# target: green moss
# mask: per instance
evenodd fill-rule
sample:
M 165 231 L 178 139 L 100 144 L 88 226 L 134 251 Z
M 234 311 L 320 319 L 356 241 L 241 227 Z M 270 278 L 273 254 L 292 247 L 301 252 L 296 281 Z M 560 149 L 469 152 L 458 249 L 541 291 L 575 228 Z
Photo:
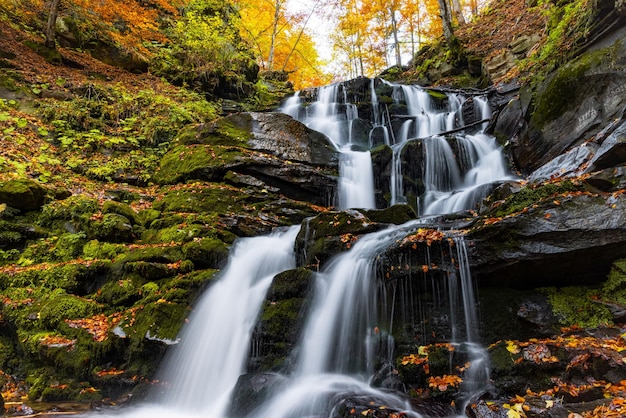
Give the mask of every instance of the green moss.
M 245 201 L 245 197 L 240 190 L 225 186 L 216 185 L 207 185 L 195 184 L 185 188 L 176 188 L 169 190 L 165 190 L 163 197 L 153 203 L 153 207 L 157 210 L 165 212 L 184 212 L 188 213 L 199 212 L 209 212 L 216 213 L 237 212 Z
M 93 298 L 98 302 L 113 306 L 125 306 L 129 307 L 134 305 L 141 297 L 139 288 L 143 285 L 143 281 L 139 278 L 133 280 L 133 276 L 127 276 L 123 279 L 107 282 L 99 289 L 98 294 Z
M 135 323 L 125 331 L 129 334 L 134 344 L 140 344 L 144 338 L 152 339 L 175 340 L 185 319 L 188 314 L 188 308 L 186 304 L 182 304 L 167 302 L 156 302 L 147 304 L 136 315 Z
M 59 51 L 54 48 L 48 48 L 47 46 L 28 40 L 24 41 L 24 43 L 27 46 L 33 51 L 44 58 L 47 62 L 54 64 L 62 64 L 63 59 Z
M 48 190 L 38 183 L 32 180 L 24 179 L 18 179 L 0 182 L 0 203 L 4 203 L 14 208 L 26 211 L 38 210 L 44 204 Z
M 111 213 L 120 215 L 126 218 L 133 224 L 137 224 L 137 215 L 133 209 L 127 204 L 110 200 L 105 202 L 102 206 L 102 213 L 106 214 Z
M 99 204 L 97 199 L 88 197 L 81 195 L 76 195 L 64 200 L 52 202 L 44 206 L 38 220 L 38 224 L 45 227 L 62 230 L 84 228 L 88 225 L 90 218 L 100 210 Z
M 571 181 L 567 180 L 557 183 L 549 183 L 537 185 L 528 185 L 524 187 L 517 192 L 506 198 L 503 202 L 487 213 L 488 216 L 497 217 L 502 217 L 522 210 L 546 199 L 551 198 L 558 194 L 577 191 L 583 188 L 574 184 Z
M 183 253 L 185 257 L 193 262 L 196 267 L 201 268 L 219 268 L 224 265 L 228 258 L 229 252 L 229 248 L 225 243 L 218 239 L 212 238 L 198 238 L 188 243 L 183 246 Z
M 579 58 L 566 64 L 558 69 L 545 88 L 536 98 L 536 105 L 532 117 L 533 123 L 540 127 L 553 120 L 567 111 L 574 108 L 580 104 L 581 93 L 580 84 L 585 75 L 589 73 L 591 69 L 601 66 L 604 63 L 612 60 L 613 52 L 609 49 L 603 49 L 598 51 L 585 53 Z
M 34 288 L 39 289 L 44 293 L 52 289 L 63 289 L 70 293 L 84 294 L 88 293 L 96 278 L 106 275 L 110 267 L 110 263 L 103 261 L 93 261 L 95 262 L 81 264 L 77 263 L 52 265 L 46 265 L 41 268 L 31 268 L 23 270 L 15 274 L 0 274 L 0 278 L 5 281 L 6 289 Z
M 129 251 L 128 247 L 122 244 L 103 242 L 96 240 L 91 240 L 86 242 L 82 249 L 82 258 L 88 260 L 101 259 L 106 260 L 110 260 L 114 259 L 120 255 L 127 253 Z
M 576 325 L 585 328 L 593 328 L 601 325 L 612 324 L 612 315 L 607 307 L 594 301 L 592 297 L 597 295 L 598 291 L 594 289 L 590 289 L 582 287 L 567 287 L 563 288 L 547 288 L 542 290 L 547 294 L 554 313 L 558 318 L 562 325 L 569 326 Z
M 622 305 L 626 305 L 626 259 L 621 259 L 614 262 L 609 273 L 607 281 L 604 284 L 602 288 L 602 295 L 605 300 L 611 301 Z
M 161 160 L 158 172 L 154 175 L 154 180 L 160 184 L 171 184 L 196 179 L 210 181 L 220 181 L 228 170 L 228 164 L 231 164 L 242 156 L 242 150 L 236 147 L 207 145 L 198 145 L 178 146 L 173 149 L 164 156 Z
M 39 319 L 44 327 L 51 329 L 58 329 L 65 320 L 70 319 L 86 318 L 94 315 L 101 307 L 94 302 L 87 299 L 78 297 L 74 295 L 68 294 L 61 290 L 55 290 L 50 295 L 42 306 L 39 312 Z
M 412 207 L 407 205 L 395 205 L 386 209 L 378 210 L 368 210 L 363 213 L 370 219 L 375 222 L 399 225 L 414 219 L 417 217 Z
M 87 231 L 89 238 L 101 241 L 117 243 L 132 242 L 136 237 L 135 231 L 130 220 L 124 216 L 116 213 L 105 213 L 101 219 L 91 221 L 87 227 Z

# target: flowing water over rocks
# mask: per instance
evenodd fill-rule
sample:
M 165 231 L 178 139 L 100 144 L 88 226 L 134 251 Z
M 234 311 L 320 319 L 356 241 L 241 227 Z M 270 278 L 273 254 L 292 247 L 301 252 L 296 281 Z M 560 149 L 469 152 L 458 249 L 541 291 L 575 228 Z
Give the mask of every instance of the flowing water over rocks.
M 501 261 L 507 267 L 512 261 L 494 234 L 491 251 L 485 244 L 505 221 L 475 230 L 466 245 L 466 238 L 455 228 L 464 228 L 462 216 L 443 218 L 439 215 L 478 209 L 477 204 L 500 184 L 513 188 L 505 159 L 495 139 L 484 131 L 492 112 L 484 95 L 444 92 L 388 83 L 382 80 L 359 80 L 295 94 L 281 109 L 325 137 L 335 150 L 324 149 L 325 155 L 339 155 L 339 179 L 334 204 L 340 210 L 323 213 L 285 231 L 239 241 L 232 249 L 229 266 L 200 299 L 158 379 L 163 383 L 151 393 L 152 403 L 128 409 L 125 414 L 142 418 L 149 415 L 226 418 L 396 416 L 450 417 L 465 414 L 465 406 L 490 388 L 489 356 L 481 344 L 475 280 L 471 278 L 469 253 L 493 266 Z M 267 133 L 272 115 L 251 115 L 256 128 L 252 146 L 265 150 L 274 140 Z M 305 163 L 307 150 L 287 140 L 282 151 Z M 441 393 L 430 398 L 407 396 L 407 391 L 434 385 Z M 425 360 L 410 355 L 428 345 L 434 348 L 428 355 L 431 369 L 410 367 Z M 549 227 L 558 216 L 557 210 L 533 223 Z M 444 380 L 453 368 L 462 376 L 462 380 Z M 599 201 L 605 212 L 622 204 L 617 195 L 611 207 Z M 399 366 L 401 356 L 409 356 L 408 367 Z M 550 176 L 550 166 L 536 176 Z M 619 223 L 617 212 L 606 215 Z M 587 159 L 582 151 L 576 161 Z M 314 142 L 325 144 L 319 135 Z
M 379 79 L 372 79 L 370 83 L 363 83 L 366 92 L 356 94 L 350 85 L 339 83 L 319 88 L 316 93 L 305 97 L 298 93 L 284 103 L 282 110 L 310 127 L 327 135 L 341 153 L 340 177 L 337 207 L 341 209 L 385 207 L 399 203 L 408 203 L 421 215 L 452 213 L 472 208 L 493 189 L 494 185 L 513 178 L 508 172 L 502 151 L 494 138 L 483 133 L 492 114 L 485 96 L 466 96 L 459 93 L 444 94 L 412 85 L 395 85 Z M 374 167 L 370 160 L 370 152 L 381 153 L 384 148 L 391 150 L 390 158 Z

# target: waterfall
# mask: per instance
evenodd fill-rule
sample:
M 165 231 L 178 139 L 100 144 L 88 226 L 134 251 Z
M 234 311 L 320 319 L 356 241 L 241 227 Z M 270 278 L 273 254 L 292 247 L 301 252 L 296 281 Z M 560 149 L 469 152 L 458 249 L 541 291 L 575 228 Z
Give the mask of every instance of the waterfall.
M 300 341 L 292 354 L 293 364 L 288 372 L 246 418 L 290 418 L 330 416 L 347 398 L 360 398 L 415 418 L 422 417 L 403 394 L 376 388 L 369 384 L 381 358 L 391 363 L 393 359 L 392 320 L 378 317 L 381 286 L 374 267 L 378 256 L 391 245 L 433 220 L 424 217 L 403 225 L 394 226 L 359 237 L 350 250 L 337 255 L 316 275 L 314 293 Z M 240 239 L 233 247 L 228 265 L 219 277 L 201 297 L 181 335 L 179 345 L 170 350 L 160 378 L 167 386 L 153 405 L 141 405 L 124 413 L 129 418 L 184 417 L 227 418 L 231 393 L 240 375 L 245 373 L 246 355 L 250 349 L 252 332 L 267 291 L 275 274 L 295 267 L 294 243 L 299 227 L 293 227 L 264 237 Z M 423 171 L 425 213 L 447 213 L 465 209 L 476 202 L 484 185 L 508 175 L 495 140 L 481 132 L 474 135 L 457 135 L 454 146 L 440 133 L 462 127 L 463 119 L 461 110 L 465 99 L 455 93 L 437 101 L 420 87 L 387 85 L 392 87 L 394 100 L 406 104 L 407 114 L 397 134 L 388 120 L 393 143 L 392 203 L 401 203 L 404 198 L 400 155 L 403 146 L 416 138 L 422 141 L 425 165 Z M 341 84 L 318 88 L 316 101 L 304 108 L 302 95 L 296 94 L 283 105 L 282 111 L 328 136 L 340 152 L 339 208 L 375 208 L 371 152 L 362 150 L 363 140 L 352 136 L 359 112 L 356 105 L 350 103 Z M 486 353 L 479 343 L 476 304 L 465 244 L 461 235 L 452 234 L 449 241 L 456 251 L 446 278 L 451 322 L 452 344 L 468 355 L 471 365 L 464 377 L 464 391 L 471 395 L 486 386 L 489 379 Z M 375 127 L 386 124 L 372 85 L 372 102 Z M 480 105 L 481 118 L 488 110 L 488 106 Z M 309 224 L 306 220 L 305 233 L 309 233 Z
M 355 394 L 370 397 L 387 406 L 405 412 L 407 416 L 420 417 L 418 413 L 412 412 L 406 398 L 371 387 L 367 383 L 374 370 L 375 353 L 380 345 L 386 346 L 388 337 L 380 332 L 381 325 L 377 316 L 375 275 L 373 264 L 376 257 L 383 249 L 416 227 L 414 222 L 398 227 L 394 227 L 367 235 L 358 240 L 350 251 L 336 257 L 317 277 L 313 302 L 303 334 L 299 349 L 296 354 L 297 361 L 288 384 L 280 388 L 271 400 L 260 407 L 253 418 L 290 418 L 312 416 L 328 416 L 340 397 Z
M 358 111 L 355 105 L 347 102 L 345 91 L 339 82 L 328 86 L 320 87 L 317 93 L 317 100 L 306 108 L 305 113 L 299 110 L 302 103 L 299 99 L 299 95 L 292 96 L 282 107 L 282 111 L 301 121 L 310 128 L 319 131 L 327 136 L 341 154 L 339 171 L 341 176 L 338 185 L 338 200 L 337 205 L 339 209 L 360 208 L 370 209 L 375 208 L 373 172 L 371 162 L 370 151 L 362 149 L 363 144 L 356 141 L 353 135 L 353 122 L 358 119 Z
M 341 153 L 337 205 L 339 209 L 376 207 L 376 194 L 374 177 L 368 149 L 384 143 L 392 148 L 392 160 L 389 167 L 388 205 L 410 204 L 422 215 L 453 213 L 474 208 L 498 182 L 511 179 L 500 147 L 494 138 L 484 133 L 488 123 L 472 124 L 472 133 L 464 131 L 466 119 L 472 122 L 487 120 L 492 116 L 487 98 L 483 96 L 466 97 L 459 93 L 443 93 L 412 85 L 400 85 L 380 80 L 380 84 L 387 88 L 395 110 L 391 115 L 388 106 L 383 107 L 376 91 L 377 78 L 369 81 L 369 93 L 358 100 L 371 101 L 371 120 L 365 122 L 371 126 L 366 138 L 357 138 L 353 126 L 360 121 L 358 105 L 348 102 L 347 85 L 337 83 L 317 89 L 316 99 L 306 107 L 298 92 L 284 103 L 281 110 L 327 136 Z M 404 185 L 407 174 L 402 161 L 423 159 L 422 178 L 410 178 L 413 184 L 423 183 L 423 189 L 410 191 L 415 197 L 409 200 Z M 404 155 L 406 145 L 414 141 L 422 142 L 421 156 Z M 376 144 L 375 137 L 382 137 Z
M 229 404 L 230 394 L 238 378 L 244 371 L 252 333 L 263 300 L 274 276 L 279 272 L 295 267 L 294 241 L 299 229 L 299 225 L 265 236 L 240 239 L 232 248 L 228 264 L 217 280 L 203 295 L 180 334 L 180 343 L 171 349 L 158 379 L 167 385 L 166 390 L 157 394 L 158 403 L 129 410 L 126 416 L 139 418 L 170 417 L 183 417 L 224 418 Z

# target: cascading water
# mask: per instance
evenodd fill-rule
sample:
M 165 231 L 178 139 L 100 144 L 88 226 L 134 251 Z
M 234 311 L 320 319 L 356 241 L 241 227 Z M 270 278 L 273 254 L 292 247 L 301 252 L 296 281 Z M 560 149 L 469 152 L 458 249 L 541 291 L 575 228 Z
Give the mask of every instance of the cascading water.
M 382 132 L 383 143 L 391 147 L 392 151 L 388 204 L 410 203 L 423 215 L 452 213 L 473 208 L 488 192 L 493 184 L 511 179 L 500 148 L 495 139 L 483 132 L 492 113 L 487 100 L 482 96 L 468 97 L 455 93 L 445 94 L 426 90 L 418 86 L 394 84 L 381 80 L 382 84 L 392 89 L 391 97 L 399 114 L 389 115 L 389 108 L 382 108 L 376 92 L 374 79 L 370 84 L 371 127 L 366 141 L 356 139 L 351 129 L 359 117 L 357 106 L 348 102 L 345 87 L 339 83 L 317 89 L 317 98 L 307 107 L 303 107 L 303 98 L 298 94 L 287 100 L 281 110 L 316 130 L 326 134 L 342 153 L 339 186 L 339 209 L 375 207 L 375 192 L 368 151 L 363 151 L 364 146 L 373 147 L 372 137 L 378 132 Z M 414 202 L 408 200 L 404 189 L 402 155 L 406 145 L 415 140 L 423 143 L 423 165 L 422 170 L 424 189 Z M 462 133 L 468 108 L 471 112 L 472 122 L 484 122 L 472 125 L 475 134 Z M 359 151 L 353 150 L 356 143 Z M 443 136 L 447 132 L 455 133 Z M 409 156 L 403 159 L 413 159 Z
M 428 223 L 429 219 L 421 219 L 360 237 L 349 251 L 337 255 L 316 277 L 314 296 L 300 343 L 293 353 L 293 367 L 263 403 L 247 414 L 247 418 L 288 418 L 332 416 L 346 399 L 361 397 L 413 417 L 421 417 L 402 394 L 374 388 L 369 384 L 378 360 L 393 362 L 393 341 L 389 335 L 393 325 L 378 315 L 375 261 L 380 253 L 403 237 Z M 295 267 L 294 242 L 299 227 L 293 227 L 288 230 L 267 236 L 240 240 L 233 248 L 228 266 L 217 281 L 205 292 L 181 334 L 179 346 L 170 351 L 161 380 L 167 382 L 166 390 L 157 393 L 158 402 L 129 410 L 124 414 L 129 417 L 197 417 L 227 418 L 230 395 L 245 367 L 252 331 L 267 289 L 276 273 Z M 435 213 L 466 209 L 470 197 L 457 198 L 479 183 L 508 177 L 494 141 L 482 133 L 469 137 L 458 137 L 456 153 L 437 133 L 458 128 L 462 122 L 460 109 L 464 99 L 455 94 L 447 100 L 448 107 L 435 106 L 426 92 L 414 86 L 393 86 L 396 99 L 405 98 L 408 114 L 397 133 L 392 131 L 390 118 L 385 118 L 372 89 L 374 129 L 384 128 L 394 140 L 394 163 L 398 171 L 391 187 L 393 196 L 391 202 L 398 203 L 403 201 L 399 156 L 402 146 L 418 136 L 425 144 L 424 194 L 425 212 Z M 282 110 L 327 135 L 341 152 L 340 208 L 371 208 L 375 206 L 370 155 L 361 141 L 353 141 L 353 125 L 358 117 L 357 107 L 348 102 L 345 91 L 340 85 L 319 88 L 317 101 L 304 110 L 301 105 L 302 99 L 298 93 L 286 103 Z M 468 354 L 471 366 L 465 376 L 464 391 L 471 394 L 486 386 L 489 379 L 485 352 L 478 343 L 476 310 L 464 241 L 461 236 L 453 236 L 456 268 L 448 274 L 452 343 Z M 455 318 L 456 307 L 461 305 L 463 318 Z M 460 166 L 458 158 L 465 160 Z
M 355 143 L 353 139 L 353 122 L 358 119 L 358 112 L 356 107 L 347 101 L 344 89 L 340 83 L 318 88 L 317 100 L 303 111 L 301 97 L 297 94 L 287 100 L 282 109 L 283 112 L 306 124 L 310 128 L 323 133 L 329 138 L 341 154 L 340 158 L 337 205 L 339 209 L 358 208 L 370 209 L 375 208 L 374 190 L 374 180 L 370 154 L 369 150 L 363 149 L 363 144 Z

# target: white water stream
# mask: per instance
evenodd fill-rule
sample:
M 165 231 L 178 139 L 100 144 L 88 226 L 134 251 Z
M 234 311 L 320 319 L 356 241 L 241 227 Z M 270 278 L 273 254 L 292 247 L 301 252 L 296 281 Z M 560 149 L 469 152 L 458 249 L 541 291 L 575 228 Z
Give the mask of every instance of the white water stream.
M 374 189 L 374 177 L 369 150 L 354 150 L 355 144 L 353 140 L 353 125 L 358 116 L 358 112 L 356 106 L 348 102 L 345 93 L 340 84 L 333 84 L 328 86 L 320 87 L 316 101 L 303 110 L 301 97 L 297 94 L 287 100 L 282 109 L 284 113 L 288 114 L 304 123 L 310 128 L 323 133 L 330 139 L 340 153 L 337 208 L 341 209 L 356 208 L 375 209 Z
M 371 387 L 368 382 L 374 372 L 377 353 L 386 352 L 391 362 L 393 342 L 385 331 L 390 329 L 390 324 L 381 323 L 378 317 L 376 283 L 373 265 L 377 256 L 388 246 L 428 221 L 419 220 L 359 237 L 350 251 L 339 254 L 317 275 L 313 299 L 300 343 L 293 354 L 294 364 L 291 372 L 262 405 L 245 418 L 297 418 L 331 416 L 338 402 L 348 396 L 365 396 L 411 417 L 422 416 L 412 410 L 405 396 Z M 292 228 L 266 236 L 239 240 L 232 249 L 228 266 L 213 285 L 204 293 L 180 336 L 180 344 L 172 349 L 159 378 L 169 386 L 158 402 L 125 409 L 122 415 L 129 418 L 244 418 L 228 416 L 229 400 L 238 378 L 244 373 L 252 332 L 267 290 L 275 274 L 295 267 L 294 242 L 299 227 Z M 420 88 L 403 86 L 398 88 L 406 99 L 408 108 L 415 118 L 405 123 L 393 146 L 399 148 L 414 135 L 430 137 L 425 141 L 426 163 L 424 178 L 427 185 L 424 200 L 427 212 L 434 213 L 466 209 L 473 189 L 507 176 L 502 157 L 492 138 L 481 133 L 457 139 L 470 168 L 463 172 L 449 146 L 437 133 L 458 127 L 462 98 L 455 95 L 449 101 L 450 109 L 434 110 Z M 358 117 L 356 107 L 340 96 L 337 84 L 319 89 L 318 100 L 303 113 L 298 94 L 284 107 L 285 112 L 304 120 L 307 125 L 326 134 L 342 153 L 339 189 L 339 207 L 371 208 L 375 207 L 372 168 L 369 151 L 353 150 L 352 124 Z M 458 270 L 449 274 L 450 303 L 462 306 L 463 318 L 454 318 L 456 310 L 451 306 L 452 343 L 468 353 L 472 365 L 465 377 L 465 390 L 471 393 L 485 387 L 488 381 L 487 358 L 478 342 L 476 305 L 463 237 L 453 237 Z M 399 167 L 391 186 L 397 202 L 402 198 Z M 385 123 L 381 112 L 375 112 L 375 128 Z M 462 333 L 457 324 L 465 324 Z M 119 410 L 109 416 L 120 416 Z

